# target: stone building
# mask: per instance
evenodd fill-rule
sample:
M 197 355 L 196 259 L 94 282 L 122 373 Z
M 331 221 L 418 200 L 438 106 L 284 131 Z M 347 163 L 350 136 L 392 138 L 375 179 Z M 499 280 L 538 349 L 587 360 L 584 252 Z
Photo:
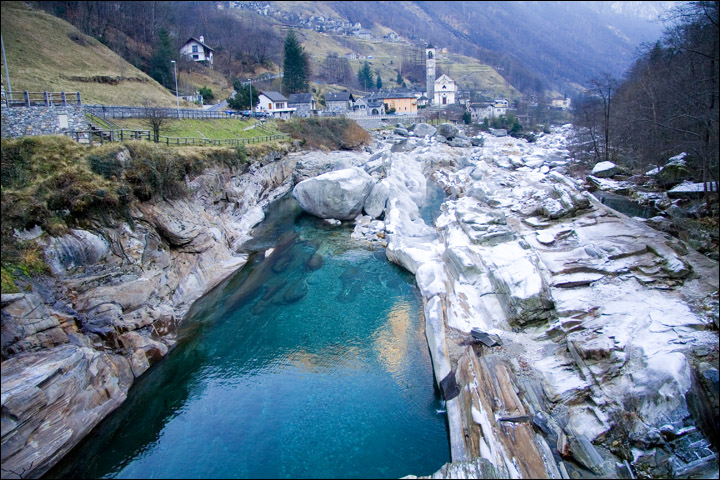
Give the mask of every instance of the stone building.
M 295 109 L 295 116 L 302 117 L 307 117 L 313 114 L 313 111 L 317 110 L 317 105 L 312 93 L 296 93 L 294 94 L 290 94 L 288 100 L 288 106 Z

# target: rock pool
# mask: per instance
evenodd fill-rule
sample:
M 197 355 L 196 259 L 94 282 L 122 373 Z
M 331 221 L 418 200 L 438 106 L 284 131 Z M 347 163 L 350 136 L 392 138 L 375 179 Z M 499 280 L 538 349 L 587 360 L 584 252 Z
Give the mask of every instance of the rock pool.
M 196 303 L 184 321 L 176 349 L 137 381 L 124 404 L 47 476 L 51 477 L 110 478 L 396 478 L 409 474 L 427 476 L 450 460 L 446 421 L 434 380 L 424 330 L 421 303 L 412 276 L 386 260 L 383 249 L 373 251 L 350 242 L 351 226 L 334 227 L 321 220 L 302 213 L 291 196 L 274 203 L 249 246 L 252 251 L 248 264 Z

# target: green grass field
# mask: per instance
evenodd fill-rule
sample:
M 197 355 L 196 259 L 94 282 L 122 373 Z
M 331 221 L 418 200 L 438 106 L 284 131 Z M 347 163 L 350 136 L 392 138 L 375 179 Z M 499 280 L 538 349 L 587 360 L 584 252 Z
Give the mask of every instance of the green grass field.
M 170 137 L 181 137 L 204 138 L 216 140 L 225 139 L 250 138 L 254 137 L 280 134 L 273 121 L 267 121 L 262 125 L 256 120 L 234 119 L 209 119 L 205 120 L 197 119 L 175 119 L 169 120 L 161 127 L 160 135 Z M 113 120 L 116 124 L 125 129 L 151 130 L 145 119 L 133 119 Z

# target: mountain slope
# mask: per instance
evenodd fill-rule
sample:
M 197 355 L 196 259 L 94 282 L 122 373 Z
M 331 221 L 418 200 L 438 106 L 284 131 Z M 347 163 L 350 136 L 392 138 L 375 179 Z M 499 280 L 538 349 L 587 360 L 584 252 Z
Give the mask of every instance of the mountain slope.
M 283 10 L 299 16 L 322 15 L 345 19 L 352 23 L 361 22 L 363 29 L 373 30 L 379 27 L 391 30 L 419 45 L 430 42 L 437 47 L 446 47 L 451 52 L 473 57 L 495 68 L 515 87 L 526 92 L 541 92 L 545 90 L 565 90 L 606 72 L 619 77 L 630 64 L 641 42 L 654 42 L 661 34 L 661 24 L 645 19 L 652 15 L 649 3 L 659 12 L 677 2 L 640 2 L 636 5 L 617 5 L 613 2 L 507 2 L 501 1 L 477 2 L 353 1 L 323 2 L 323 9 L 302 11 L 295 2 L 269 2 L 272 9 Z M 327 6 L 331 6 L 334 14 L 328 13 Z
M 25 90 L 34 92 L 49 91 L 80 92 L 83 102 L 89 104 L 98 103 L 122 105 L 140 105 L 147 99 L 152 99 L 160 105 L 171 107 L 176 105 L 175 96 L 150 77 L 137 69 L 98 41 L 82 33 L 67 22 L 41 11 L 30 9 L 19 2 L 2 2 L 1 13 L 2 31 L 12 90 L 18 92 Z M 7 90 L 5 74 L 3 67 L 2 87 Z M 186 101 L 180 106 L 191 106 Z

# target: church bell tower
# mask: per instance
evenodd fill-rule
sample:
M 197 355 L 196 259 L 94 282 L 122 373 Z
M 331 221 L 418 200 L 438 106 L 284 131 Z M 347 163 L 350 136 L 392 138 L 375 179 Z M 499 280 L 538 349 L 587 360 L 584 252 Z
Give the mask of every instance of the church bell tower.
M 434 100 L 435 65 L 435 49 L 432 45 L 428 45 L 426 49 L 425 57 L 426 69 L 426 95 L 429 104 L 433 104 Z

